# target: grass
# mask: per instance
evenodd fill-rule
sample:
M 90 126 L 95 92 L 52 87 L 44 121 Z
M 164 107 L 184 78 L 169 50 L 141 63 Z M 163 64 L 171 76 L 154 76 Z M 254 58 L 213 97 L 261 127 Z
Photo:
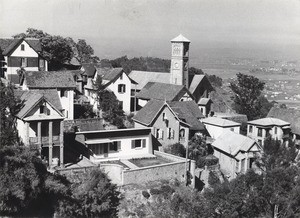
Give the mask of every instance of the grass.
M 169 163 L 173 162 L 165 158 L 158 156 L 155 158 L 148 158 L 134 159 L 130 159 L 129 161 L 139 167 L 145 167 L 150 166 L 163 164 L 168 163 Z
M 100 162 L 100 166 L 102 164 L 115 164 L 123 166 L 125 168 L 130 168 L 128 166 L 123 163 L 119 160 L 109 160 L 111 161 L 106 161 Z

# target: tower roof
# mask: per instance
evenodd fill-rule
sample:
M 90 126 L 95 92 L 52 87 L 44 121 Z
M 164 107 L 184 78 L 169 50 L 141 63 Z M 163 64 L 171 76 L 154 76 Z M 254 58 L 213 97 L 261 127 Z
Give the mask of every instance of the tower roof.
M 189 42 L 190 44 L 190 40 L 189 40 L 186 38 L 181 34 L 179 35 L 170 41 L 173 42 Z

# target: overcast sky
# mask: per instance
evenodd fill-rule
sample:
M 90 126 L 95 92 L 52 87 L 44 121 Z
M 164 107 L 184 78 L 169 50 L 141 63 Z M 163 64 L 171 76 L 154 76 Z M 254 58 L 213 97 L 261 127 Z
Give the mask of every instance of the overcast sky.
M 201 51 L 212 49 L 216 51 L 229 48 L 241 50 L 246 50 L 250 53 L 257 50 L 271 51 L 273 50 L 280 51 L 300 57 L 300 51 L 294 48 L 300 48 L 300 0 L 105 0 L 0 0 L 0 37 L 9 37 L 17 33 L 25 32 L 28 27 L 36 28 L 55 35 L 69 36 L 75 39 L 82 38 L 92 45 L 96 54 L 101 58 L 112 58 L 127 54 L 131 56 L 155 56 L 169 58 L 170 54 L 170 40 L 181 33 L 191 41 L 191 54 L 201 55 Z

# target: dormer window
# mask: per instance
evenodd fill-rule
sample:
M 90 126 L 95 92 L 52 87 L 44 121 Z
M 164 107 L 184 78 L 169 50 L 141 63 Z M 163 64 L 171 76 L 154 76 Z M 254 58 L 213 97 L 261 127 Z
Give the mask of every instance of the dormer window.
M 45 106 L 43 105 L 40 106 L 40 112 L 39 110 L 40 114 L 44 114 L 45 112 Z
M 23 44 L 21 44 L 21 51 L 25 51 L 25 45 Z

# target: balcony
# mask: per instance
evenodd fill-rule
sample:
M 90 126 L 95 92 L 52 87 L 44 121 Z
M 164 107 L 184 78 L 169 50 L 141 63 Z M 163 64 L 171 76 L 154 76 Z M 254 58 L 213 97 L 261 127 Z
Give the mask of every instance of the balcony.
M 38 147 L 38 137 L 29 137 L 29 140 L 30 148 L 35 149 L 39 148 Z M 41 137 L 41 144 L 45 147 L 47 147 L 49 144 L 49 137 L 43 137 L 45 136 Z M 52 139 L 53 144 L 58 145 L 59 145 L 60 141 L 60 137 L 58 136 L 53 136 Z

